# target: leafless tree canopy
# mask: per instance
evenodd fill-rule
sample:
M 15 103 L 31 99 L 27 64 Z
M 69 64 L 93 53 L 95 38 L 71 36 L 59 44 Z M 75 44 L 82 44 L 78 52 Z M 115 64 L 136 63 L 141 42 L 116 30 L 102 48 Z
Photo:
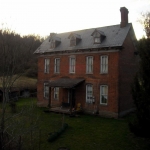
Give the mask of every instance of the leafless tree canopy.
M 10 100 L 9 94 L 10 90 L 13 86 L 13 84 L 21 75 L 26 74 L 26 70 L 27 71 L 35 65 L 36 61 L 36 59 L 33 53 L 37 47 L 41 44 L 42 41 L 40 37 L 33 35 L 25 36 L 21 37 L 20 35 L 15 33 L 15 32 L 8 29 L 2 29 L 4 30 L 0 30 L 0 76 L 1 86 L 3 93 L 3 98 L 1 107 L 0 120 L 0 149 L 5 149 L 6 143 L 8 142 L 7 138 L 11 138 L 10 137 L 7 131 L 9 125 L 6 124 L 6 119 L 7 121 L 6 115 L 7 105 Z M 13 115 L 10 117 L 10 121 L 12 119 Z M 8 140 L 11 141 L 11 139 Z
M 150 12 L 149 12 L 142 14 L 142 16 L 140 20 L 138 21 L 143 25 L 144 29 L 144 30 L 146 34 L 147 38 L 150 38 Z

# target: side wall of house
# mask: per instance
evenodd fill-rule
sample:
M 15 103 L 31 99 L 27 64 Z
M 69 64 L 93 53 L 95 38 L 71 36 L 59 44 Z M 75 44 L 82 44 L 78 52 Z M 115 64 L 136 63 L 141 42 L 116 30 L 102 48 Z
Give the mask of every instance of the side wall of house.
M 120 50 L 119 61 L 119 116 L 122 116 L 129 112 L 133 111 L 134 107 L 134 104 L 131 93 L 131 86 L 133 82 L 134 77 L 136 73 L 138 64 L 137 61 L 137 55 L 134 54 L 134 51 L 136 51 L 134 44 L 131 38 L 132 35 L 131 32 L 129 32 L 125 41 L 123 45 L 124 49 L 121 51 Z
M 83 52 L 74 54 L 52 55 L 40 56 L 38 59 L 38 81 L 37 85 L 38 95 L 38 104 L 43 106 L 47 106 L 48 104 L 48 100 L 47 100 L 43 97 L 44 89 L 43 84 L 44 86 L 44 82 L 55 80 L 56 80 L 63 77 L 76 78 L 83 78 L 86 80 L 85 81 L 75 88 L 75 96 L 76 104 L 81 102 L 81 106 L 85 109 L 84 110 L 88 112 L 92 112 L 98 110 L 100 114 L 105 115 L 114 116 L 112 117 L 117 117 L 118 111 L 118 60 L 119 52 L 113 50 L 113 52 L 105 51 L 106 52 L 97 51 L 96 53 L 88 52 L 90 53 L 85 53 Z M 59 95 L 59 100 L 54 100 L 53 95 L 53 88 L 51 88 L 51 94 L 50 92 L 51 100 L 51 104 L 54 106 L 60 106 L 62 101 L 67 101 L 67 89 L 63 90 L 65 89 L 60 88 Z M 108 85 L 108 101 L 107 105 L 104 105 L 100 104 L 100 85 Z M 95 98 L 95 103 L 93 104 L 86 103 L 86 85 L 88 84 L 92 84 L 93 88 L 93 95 Z M 106 74 L 101 74 L 100 71 L 100 56 L 102 56 L 103 55 L 107 55 L 108 57 L 108 73 Z M 88 56 L 92 56 L 93 58 L 93 73 L 91 74 L 86 74 L 86 57 Z M 70 56 L 74 56 L 76 59 L 76 64 L 75 73 L 69 73 L 69 60 Z M 50 71 L 48 74 L 44 73 L 44 59 L 49 57 L 50 61 Z M 60 58 L 60 73 L 54 73 L 54 62 L 55 58 Z

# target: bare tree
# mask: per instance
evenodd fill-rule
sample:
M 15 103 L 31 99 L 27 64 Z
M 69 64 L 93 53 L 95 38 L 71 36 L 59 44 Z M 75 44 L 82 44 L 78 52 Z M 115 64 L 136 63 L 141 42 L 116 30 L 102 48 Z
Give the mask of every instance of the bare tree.
M 13 87 L 14 82 L 21 76 L 24 74 L 27 63 L 31 61 L 32 60 L 33 48 L 35 47 L 35 43 L 36 39 L 34 36 L 27 37 L 22 37 L 18 34 L 15 33 L 15 32 L 8 29 L 3 29 L 1 30 L 0 31 L 0 80 L 2 85 L 3 97 L 1 110 L 0 127 L 0 149 L 2 149 L 3 150 L 8 140 L 6 140 L 8 135 L 7 131 L 8 125 L 6 127 L 6 111 L 8 102 L 11 100 L 10 97 L 10 93 Z M 21 136 L 20 139 L 18 140 L 21 140 Z M 11 116 L 12 118 L 14 117 L 12 116 Z
M 143 25 L 145 33 L 146 33 L 147 38 L 150 38 L 150 12 L 146 12 L 148 13 L 143 13 L 142 12 L 141 17 L 138 21 Z

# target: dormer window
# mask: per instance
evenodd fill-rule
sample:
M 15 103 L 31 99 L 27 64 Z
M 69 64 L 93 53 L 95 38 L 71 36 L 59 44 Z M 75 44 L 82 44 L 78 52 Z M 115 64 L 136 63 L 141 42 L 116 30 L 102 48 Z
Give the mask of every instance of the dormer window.
M 75 46 L 76 44 L 76 39 L 73 35 L 70 40 L 70 46 Z
M 77 34 L 73 33 L 71 33 L 68 38 L 70 39 L 70 44 L 71 48 L 72 46 L 76 46 L 81 40 L 81 36 Z
M 95 29 L 93 33 L 90 35 L 93 36 L 94 44 L 98 44 L 102 43 L 102 42 L 106 36 L 105 35 L 103 32 L 96 29 Z
M 50 33 L 50 40 L 49 38 L 50 45 L 50 49 L 53 49 L 57 47 L 61 42 L 61 38 L 55 36 L 58 34 L 54 33 Z
M 55 48 L 55 40 L 51 40 L 50 47 L 51 49 Z

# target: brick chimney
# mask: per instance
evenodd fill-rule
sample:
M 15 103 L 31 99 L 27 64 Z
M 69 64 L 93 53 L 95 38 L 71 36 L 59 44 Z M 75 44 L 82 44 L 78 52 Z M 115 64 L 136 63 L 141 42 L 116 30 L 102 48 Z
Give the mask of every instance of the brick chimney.
M 125 27 L 128 23 L 128 14 L 129 12 L 127 8 L 126 7 L 122 7 L 120 8 L 121 16 L 121 21 L 120 26 L 121 28 Z

